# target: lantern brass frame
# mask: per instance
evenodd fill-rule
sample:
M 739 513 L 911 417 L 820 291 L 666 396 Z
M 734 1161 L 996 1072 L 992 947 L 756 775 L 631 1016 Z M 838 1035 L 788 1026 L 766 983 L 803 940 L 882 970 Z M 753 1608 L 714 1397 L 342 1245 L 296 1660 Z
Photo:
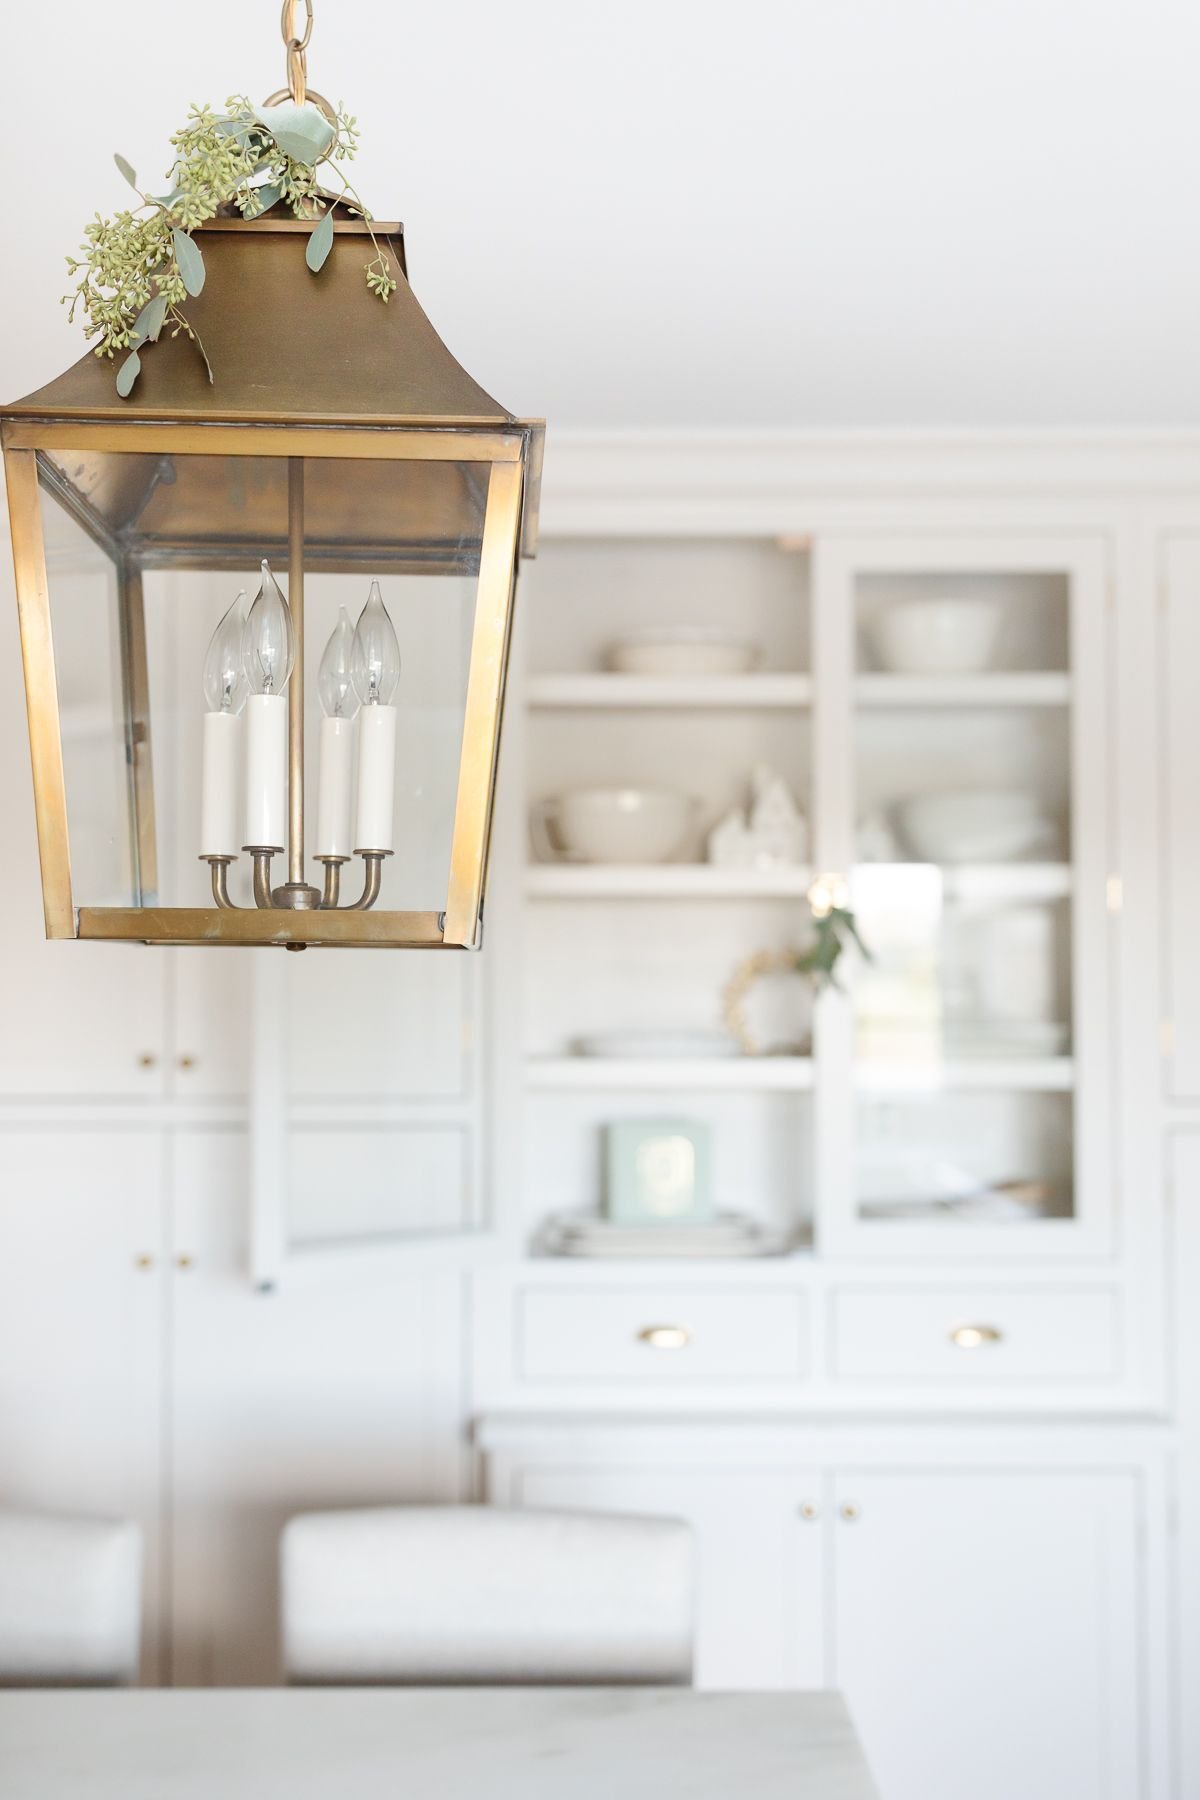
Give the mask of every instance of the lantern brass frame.
M 483 429 L 465 420 L 438 430 L 398 425 L 360 427 L 144 420 L 95 423 L 27 417 L 0 422 L 7 481 L 47 937 L 167 944 L 247 944 L 474 948 L 479 940 L 500 728 L 523 515 L 529 515 L 525 475 L 536 489 L 542 430 L 535 423 Z M 454 462 L 489 466 L 445 909 L 413 912 L 161 907 L 151 903 L 123 908 L 74 906 L 49 588 L 40 512 L 38 451 L 67 449 L 152 454 Z M 135 894 L 152 902 L 157 884 L 145 638 L 140 568 L 122 559 L 116 565 L 131 816 L 131 856 Z

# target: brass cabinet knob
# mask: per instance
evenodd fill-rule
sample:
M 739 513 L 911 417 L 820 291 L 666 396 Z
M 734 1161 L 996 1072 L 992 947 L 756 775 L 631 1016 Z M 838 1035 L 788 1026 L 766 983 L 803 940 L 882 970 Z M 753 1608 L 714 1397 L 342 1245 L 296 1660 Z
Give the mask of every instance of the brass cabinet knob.
M 155 1257 L 149 1253 L 137 1253 L 133 1259 L 133 1267 L 139 1271 L 147 1271 L 155 1268 Z
M 686 1348 L 692 1340 L 692 1331 L 682 1324 L 658 1324 L 646 1326 L 637 1333 L 638 1340 L 651 1348 L 658 1350 L 681 1350 Z
M 798 1506 L 799 1515 L 802 1520 L 809 1523 L 818 1521 L 820 1517 L 820 1508 L 815 1502 L 807 1501 Z
M 855 1502 L 847 1501 L 841 1504 L 839 1511 L 841 1519 L 847 1523 L 857 1522 L 861 1516 L 860 1508 Z
M 963 1350 L 974 1350 L 1001 1342 L 1003 1337 L 1001 1330 L 988 1324 L 964 1323 L 953 1328 L 949 1334 L 949 1339 L 954 1346 Z
M 184 1252 L 176 1255 L 175 1261 L 177 1269 L 183 1271 L 187 1271 L 193 1268 L 194 1264 L 194 1257 L 189 1253 Z
M 190 1053 L 183 1053 L 178 1056 L 177 1061 L 179 1069 L 186 1071 L 190 1070 L 196 1066 L 196 1057 Z
M 143 1052 L 138 1055 L 137 1060 L 138 1066 L 143 1069 L 153 1069 L 157 1064 L 157 1056 L 151 1052 Z

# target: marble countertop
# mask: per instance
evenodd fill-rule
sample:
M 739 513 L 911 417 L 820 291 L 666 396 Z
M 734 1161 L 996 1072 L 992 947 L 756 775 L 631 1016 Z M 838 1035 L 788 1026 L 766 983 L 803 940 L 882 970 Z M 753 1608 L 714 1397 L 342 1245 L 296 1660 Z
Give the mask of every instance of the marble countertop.
M 877 1800 L 843 1702 L 834 1693 L 699 1693 L 686 1689 L 380 1689 L 13 1691 L 0 1694 L 0 1791 L 6 1800 L 227 1800 L 396 1800 L 396 1795 L 454 1800 L 726 1800 L 738 1794 L 770 1800 Z

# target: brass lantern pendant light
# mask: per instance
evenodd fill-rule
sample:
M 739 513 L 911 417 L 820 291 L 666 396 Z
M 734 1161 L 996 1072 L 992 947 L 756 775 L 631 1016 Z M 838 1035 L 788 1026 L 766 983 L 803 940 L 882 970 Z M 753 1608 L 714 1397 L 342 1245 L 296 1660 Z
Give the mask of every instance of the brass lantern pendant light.
M 514 594 L 519 561 L 534 550 L 543 425 L 507 413 L 459 366 L 434 331 L 408 285 L 403 226 L 372 221 L 320 191 L 323 261 L 304 254 L 314 227 L 281 199 L 253 218 L 223 209 L 195 231 L 205 277 L 186 303 L 188 327 L 153 344 L 134 387 L 115 392 L 112 362 L 89 351 L 58 379 L 0 411 L 17 589 L 47 936 L 151 943 L 478 947 Z M 304 34 L 286 0 L 288 85 L 263 106 L 333 111 L 306 87 Z M 396 279 L 389 298 L 362 279 L 373 238 Z

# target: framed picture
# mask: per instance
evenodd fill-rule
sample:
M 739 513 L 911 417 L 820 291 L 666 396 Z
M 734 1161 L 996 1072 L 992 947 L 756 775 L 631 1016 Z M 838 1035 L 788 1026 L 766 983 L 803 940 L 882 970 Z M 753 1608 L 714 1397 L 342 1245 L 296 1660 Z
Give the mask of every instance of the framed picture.
M 710 1221 L 713 1214 L 708 1126 L 701 1122 L 668 1118 L 655 1120 L 640 1119 L 610 1123 L 606 1129 L 606 1214 L 610 1221 L 631 1225 L 690 1224 Z

